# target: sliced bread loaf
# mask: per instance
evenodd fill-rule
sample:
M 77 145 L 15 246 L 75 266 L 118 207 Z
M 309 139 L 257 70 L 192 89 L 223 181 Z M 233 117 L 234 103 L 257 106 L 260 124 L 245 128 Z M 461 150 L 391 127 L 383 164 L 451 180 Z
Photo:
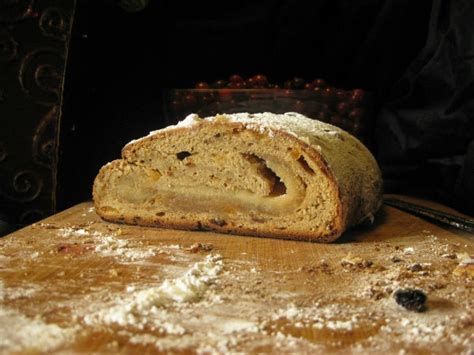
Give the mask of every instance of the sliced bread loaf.
M 335 240 L 348 228 L 372 217 L 381 205 L 382 180 L 376 161 L 366 147 L 350 134 L 334 126 L 294 113 L 279 114 L 265 113 L 255 114 L 241 113 L 219 115 L 202 119 L 192 114 L 176 125 L 152 132 L 147 136 L 127 144 L 122 151 L 122 158 L 103 166 L 94 183 L 93 195 L 97 212 L 105 220 L 134 224 L 193 230 L 211 230 L 219 232 L 326 242 Z

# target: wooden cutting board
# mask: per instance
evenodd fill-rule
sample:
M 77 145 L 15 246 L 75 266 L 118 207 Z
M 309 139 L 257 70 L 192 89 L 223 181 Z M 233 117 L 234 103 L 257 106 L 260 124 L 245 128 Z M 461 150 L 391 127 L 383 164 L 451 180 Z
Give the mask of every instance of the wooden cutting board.
M 105 223 L 96 215 L 91 203 L 84 203 L 0 239 L 0 352 L 54 352 L 146 353 L 167 352 L 185 353 L 268 352 L 329 353 L 469 353 L 474 350 L 474 322 L 473 265 L 461 262 L 474 252 L 473 236 L 453 230 L 448 230 L 392 208 L 384 207 L 374 225 L 349 232 L 335 244 L 321 244 L 196 232 L 157 229 Z M 395 303 L 393 291 L 406 288 L 423 290 L 428 299 L 426 312 L 409 311 Z

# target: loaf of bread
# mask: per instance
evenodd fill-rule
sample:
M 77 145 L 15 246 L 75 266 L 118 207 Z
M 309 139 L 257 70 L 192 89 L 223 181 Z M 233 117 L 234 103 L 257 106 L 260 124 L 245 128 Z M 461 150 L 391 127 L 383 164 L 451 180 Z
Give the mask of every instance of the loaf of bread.
M 348 228 L 367 220 L 371 220 L 381 204 L 382 179 L 376 161 L 366 147 L 350 134 L 334 126 L 294 113 L 279 114 L 267 113 L 252 114 L 240 113 L 219 115 L 202 119 L 193 113 L 176 125 L 152 132 L 147 136 L 129 143 L 122 149 L 122 159 L 109 163 L 100 170 L 93 187 L 93 195 L 97 213 L 105 220 L 133 224 L 192 230 L 208 230 L 226 233 L 326 242 L 335 240 Z

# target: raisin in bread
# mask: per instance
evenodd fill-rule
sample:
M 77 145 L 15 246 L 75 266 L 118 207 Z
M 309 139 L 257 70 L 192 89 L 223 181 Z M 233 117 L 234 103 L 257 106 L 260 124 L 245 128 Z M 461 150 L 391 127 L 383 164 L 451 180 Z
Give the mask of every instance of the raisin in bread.
M 122 159 L 109 163 L 101 169 L 94 183 L 93 195 L 97 212 L 103 219 L 110 221 L 178 229 L 207 230 L 228 233 L 326 242 L 335 240 L 348 228 L 372 217 L 381 205 L 382 181 L 380 171 L 374 158 L 365 146 L 350 134 L 334 126 L 294 113 L 279 114 L 265 113 L 254 114 L 241 113 L 219 115 L 202 119 L 193 114 L 176 125 L 152 132 L 146 137 L 131 142 L 122 149 Z

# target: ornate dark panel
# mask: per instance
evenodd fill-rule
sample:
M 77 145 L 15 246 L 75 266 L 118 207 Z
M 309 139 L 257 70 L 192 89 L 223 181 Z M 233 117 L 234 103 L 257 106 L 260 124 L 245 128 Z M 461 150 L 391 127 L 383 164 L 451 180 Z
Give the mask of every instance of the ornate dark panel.
M 56 201 L 55 191 L 56 187 L 58 136 L 62 84 L 64 75 L 66 54 L 75 6 L 75 0 L 0 0 L 0 219 L 7 220 L 9 225 L 18 227 L 49 215 L 55 211 Z

